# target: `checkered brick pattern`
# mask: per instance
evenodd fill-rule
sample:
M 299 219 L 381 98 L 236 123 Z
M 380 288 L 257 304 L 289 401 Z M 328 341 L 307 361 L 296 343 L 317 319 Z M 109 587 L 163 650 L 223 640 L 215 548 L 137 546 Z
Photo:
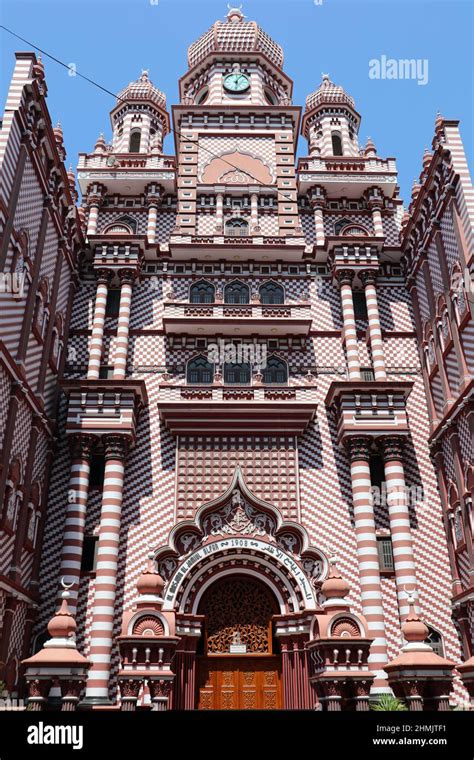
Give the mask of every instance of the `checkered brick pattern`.
M 448 271 L 450 271 L 455 263 L 459 262 L 459 254 L 457 241 L 454 229 L 454 222 L 451 213 L 444 213 L 441 219 L 441 232 L 446 254 L 448 266 Z
M 450 387 L 453 394 L 457 395 L 458 391 L 459 391 L 460 379 L 459 369 L 456 354 L 453 347 L 446 356 L 446 368 Z
M 131 219 L 136 223 L 135 234 L 142 235 L 146 234 L 147 230 L 147 219 L 148 215 L 146 209 L 131 208 L 127 208 L 119 210 L 105 208 L 101 208 L 98 218 L 97 227 L 97 232 L 102 233 L 108 226 L 115 224 L 120 224 L 120 220 L 126 217 Z
M 72 311 L 70 325 L 70 330 L 83 329 L 91 329 L 96 290 L 96 283 L 94 279 L 85 280 L 81 278 L 79 286 L 75 294 Z
M 343 325 L 342 318 L 341 299 L 339 287 L 333 283 L 330 278 L 318 278 L 311 283 L 310 293 L 311 307 L 311 315 L 313 320 L 313 329 L 320 330 L 341 330 Z
M 414 332 L 415 328 L 410 298 L 404 286 L 393 285 L 377 284 L 377 298 L 379 310 L 381 326 L 383 331 Z
M 31 577 L 34 559 L 34 553 L 23 549 L 20 562 L 21 570 L 21 581 L 24 587 L 28 587 Z
M 216 217 L 214 213 L 211 214 L 207 213 L 198 213 L 197 218 L 197 235 L 212 235 L 216 234 Z
M 21 602 L 19 602 L 15 610 L 9 642 L 7 658 L 8 659 L 15 657 L 19 660 L 21 659 L 23 645 L 25 622 L 27 609 L 27 605 Z
M 314 220 L 314 216 L 312 213 L 304 212 L 300 212 L 300 222 L 303 230 L 303 234 L 305 239 L 306 244 L 314 244 L 316 241 L 316 234 Z
M 383 230 L 385 237 L 385 244 L 389 246 L 399 246 L 399 226 L 398 221 L 395 215 L 388 215 L 384 214 L 382 217 Z
M 3 444 L 3 439 L 8 411 L 11 383 L 9 377 L 1 365 L 0 368 L 0 449 Z
M 462 332 L 461 336 L 467 365 L 468 365 L 470 373 L 474 375 L 474 322 L 471 320 L 466 326 Z
M 465 466 L 473 464 L 474 460 L 473 451 L 473 445 L 467 414 L 461 414 L 458 419 L 457 429 L 459 438 L 462 458 Z
M 158 208 L 155 238 L 156 243 L 162 243 L 168 241 L 170 235 L 176 224 L 176 216 L 177 214 L 176 209 L 172 209 Z
M 198 176 L 200 179 L 205 168 L 215 157 L 235 151 L 250 155 L 259 159 L 270 168 L 273 174 L 275 170 L 275 145 L 273 137 L 241 137 L 235 138 L 224 136 L 205 136 L 200 138 L 200 143 L 198 151 Z
M 432 240 L 428 248 L 428 256 L 429 268 L 435 297 L 444 292 L 448 284 L 444 282 L 440 266 L 437 248 L 435 242 Z
M 434 405 L 436 410 L 437 415 L 440 419 L 443 415 L 444 403 L 444 397 L 442 385 L 440 375 L 436 374 L 431 381 L 431 387 Z
M 252 436 L 236 436 L 221 439 L 217 448 L 212 437 L 198 437 L 180 438 L 178 443 L 177 506 L 177 518 L 181 519 L 190 518 L 201 504 L 215 499 L 227 489 L 232 479 L 237 465 L 241 467 L 245 481 L 250 489 L 260 498 L 277 506 L 285 518 L 297 520 L 297 495 L 294 488 L 296 477 L 296 449 L 294 437 Z M 195 487 L 200 480 L 200 488 Z
M 274 214 L 260 214 L 258 219 L 259 225 L 261 228 L 261 233 L 265 236 L 278 236 L 279 230 L 278 216 L 275 212 Z
M 27 158 L 21 183 L 20 193 L 15 214 L 14 223 L 15 230 L 27 229 L 29 237 L 29 256 L 34 259 L 43 207 L 43 193 L 29 158 Z
M 0 635 L 2 630 L 5 611 L 6 599 L 7 595 L 5 591 L 2 589 L 0 589 Z
M 416 276 L 416 281 L 418 302 L 420 309 L 420 313 L 423 321 L 430 319 L 430 312 L 428 299 L 426 289 L 424 277 L 422 271 L 419 271 Z
M 413 371 L 420 369 L 420 361 L 418 351 L 417 343 L 415 338 L 400 338 L 386 338 L 384 341 L 384 352 L 387 369 L 406 368 L 414 369 Z

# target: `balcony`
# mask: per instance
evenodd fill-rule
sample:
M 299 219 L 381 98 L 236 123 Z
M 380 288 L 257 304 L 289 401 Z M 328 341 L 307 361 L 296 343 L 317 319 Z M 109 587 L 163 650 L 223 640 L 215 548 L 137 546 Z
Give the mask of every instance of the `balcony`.
M 376 186 L 380 188 L 385 196 L 390 198 L 394 196 L 397 183 L 396 159 L 390 158 L 384 159 L 377 156 L 369 157 L 321 157 L 301 158 L 298 163 L 298 180 L 299 190 L 304 194 L 314 185 L 322 185 L 329 195 L 336 197 L 343 196 L 347 198 L 358 198 L 371 187 Z
M 337 423 L 338 441 L 342 442 L 347 436 L 357 435 L 375 437 L 394 434 L 399 435 L 409 435 L 409 426 L 406 410 L 406 402 L 414 383 L 410 381 L 380 381 L 363 379 L 359 381 L 347 380 L 335 381 L 331 383 L 325 401 L 326 406 L 335 412 Z
M 315 415 L 317 407 L 317 388 L 313 385 L 272 386 L 242 385 L 180 385 L 160 384 L 158 407 L 163 424 L 175 435 L 201 434 L 232 435 L 244 433 L 255 434 L 286 434 L 299 435 L 303 433 Z
M 111 379 L 88 380 L 84 379 L 68 379 L 63 381 L 62 386 L 69 399 L 66 429 L 68 435 L 82 433 L 99 436 L 109 433 L 118 433 L 134 439 L 137 419 L 140 409 L 147 404 L 147 395 L 144 381 L 127 379 L 118 381 Z
M 108 192 L 127 195 L 138 195 L 145 191 L 146 186 L 151 182 L 158 183 L 162 186 L 165 193 L 174 193 L 176 188 L 176 161 L 174 157 L 155 154 L 122 153 L 87 154 L 83 153 L 79 155 L 78 171 L 77 175 L 81 193 L 85 194 L 90 183 L 100 183 L 106 185 Z
M 224 258 L 229 258 L 234 261 L 245 260 L 272 261 L 276 260 L 289 261 L 300 261 L 304 259 L 306 245 L 302 231 L 292 230 L 285 236 L 264 236 L 260 234 L 244 235 L 225 235 L 221 233 L 213 235 L 196 235 L 184 228 L 173 233 L 170 238 L 169 250 L 174 260 L 186 260 L 197 257 L 204 261 L 218 261 Z M 196 248 L 203 248 L 202 252 L 198 252 Z
M 208 336 L 247 336 L 251 335 L 270 336 L 308 336 L 311 328 L 312 322 L 309 304 L 274 305 L 252 304 L 202 304 L 168 302 L 164 303 L 163 326 L 166 335 L 181 335 L 186 334 Z

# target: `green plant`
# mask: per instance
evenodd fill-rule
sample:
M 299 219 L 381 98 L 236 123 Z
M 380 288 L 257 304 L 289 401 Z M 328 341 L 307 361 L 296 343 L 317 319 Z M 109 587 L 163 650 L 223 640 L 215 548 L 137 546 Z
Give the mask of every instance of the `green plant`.
M 376 702 L 371 703 L 370 708 L 375 711 L 407 711 L 408 709 L 405 703 L 401 700 L 391 695 L 387 694 L 383 694 L 378 698 Z

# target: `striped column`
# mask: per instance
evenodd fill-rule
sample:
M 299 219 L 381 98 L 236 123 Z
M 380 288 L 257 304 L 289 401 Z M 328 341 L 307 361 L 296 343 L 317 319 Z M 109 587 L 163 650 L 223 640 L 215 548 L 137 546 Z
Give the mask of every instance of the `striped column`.
M 81 566 L 86 515 L 89 489 L 90 459 L 96 440 L 94 436 L 80 434 L 71 437 L 69 441 L 71 450 L 71 463 L 67 497 L 66 513 L 60 562 L 60 578 L 64 577 L 67 584 L 73 584 L 70 590 L 69 606 L 73 615 L 76 608 Z M 63 588 L 61 588 L 58 597 L 58 604 L 62 601 Z
M 216 192 L 216 203 L 215 222 L 216 232 L 221 233 L 223 232 L 223 206 L 224 196 L 222 192 Z
M 387 502 L 393 551 L 396 584 L 400 616 L 405 617 L 408 613 L 409 608 L 407 596 L 407 592 L 417 592 L 417 583 L 409 515 L 408 496 L 405 479 L 403 461 L 403 438 L 399 436 L 385 437 L 381 441 L 382 455 L 383 453 L 387 496 Z
M 374 235 L 377 237 L 383 237 L 384 235 L 383 225 L 381 212 L 379 206 L 372 206 L 372 218 L 374 229 Z
M 106 189 L 103 185 L 91 185 L 91 191 L 87 196 L 87 204 L 89 207 L 89 213 L 87 229 L 87 236 L 95 234 L 97 231 L 97 224 L 100 206 L 101 206 Z
M 121 284 L 121 290 L 117 334 L 115 346 L 114 373 L 114 379 L 120 380 L 125 378 L 127 360 L 129 336 L 130 311 L 131 307 L 132 287 L 135 276 L 135 271 L 126 269 L 119 271 L 119 275 Z
M 379 563 L 371 487 L 371 480 L 369 463 L 371 438 L 363 437 L 348 438 L 347 447 L 350 459 L 354 518 L 361 593 L 362 610 L 367 621 L 370 634 L 373 639 L 368 660 L 369 666 L 374 673 L 373 692 L 390 692 L 384 667 L 388 659 L 384 620 Z
M 360 278 L 364 285 L 368 316 L 368 321 L 372 358 L 375 380 L 385 381 L 387 377 L 384 352 L 376 290 L 376 272 L 373 270 L 365 270 L 360 273 Z
M 361 376 L 360 371 L 360 362 L 355 320 L 353 303 L 352 286 L 352 282 L 354 278 L 354 272 L 351 270 L 340 270 L 335 273 L 340 286 L 343 317 L 344 331 L 344 339 L 346 350 L 349 375 L 349 380 L 360 380 Z
M 146 201 L 148 206 L 147 229 L 147 238 L 150 243 L 156 243 L 157 212 L 157 209 L 161 202 L 160 187 L 154 183 L 153 183 L 146 187 Z
M 89 659 L 92 663 L 88 676 L 85 699 L 86 704 L 99 704 L 109 703 L 108 689 L 111 665 L 111 657 L 113 641 L 113 628 L 118 559 L 125 457 L 128 449 L 128 440 L 125 436 L 109 435 L 105 438 L 105 470 L 97 557 L 94 601 L 93 605 Z
M 258 205 L 258 193 L 252 191 L 251 196 L 251 232 L 259 232 Z
M 324 225 L 323 216 L 323 207 L 319 205 L 314 205 L 313 211 L 314 211 L 315 238 L 316 245 L 320 246 L 324 245 L 325 241 Z
M 102 269 L 98 271 L 97 287 L 92 332 L 90 347 L 88 369 L 87 379 L 98 379 L 102 357 L 103 345 L 103 334 L 107 300 L 108 288 L 113 275 L 111 271 L 106 269 Z

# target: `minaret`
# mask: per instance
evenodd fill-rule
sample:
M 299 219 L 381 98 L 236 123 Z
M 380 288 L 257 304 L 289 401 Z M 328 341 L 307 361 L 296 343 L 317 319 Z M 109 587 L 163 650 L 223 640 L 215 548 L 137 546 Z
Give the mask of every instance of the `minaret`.
M 359 156 L 359 149 L 357 136 L 360 124 L 360 117 L 356 110 L 353 98 L 348 95 L 342 87 L 333 83 L 327 74 L 323 74 L 321 84 L 316 91 L 307 96 L 305 113 L 303 121 L 303 134 L 308 139 L 310 155 L 331 156 Z

